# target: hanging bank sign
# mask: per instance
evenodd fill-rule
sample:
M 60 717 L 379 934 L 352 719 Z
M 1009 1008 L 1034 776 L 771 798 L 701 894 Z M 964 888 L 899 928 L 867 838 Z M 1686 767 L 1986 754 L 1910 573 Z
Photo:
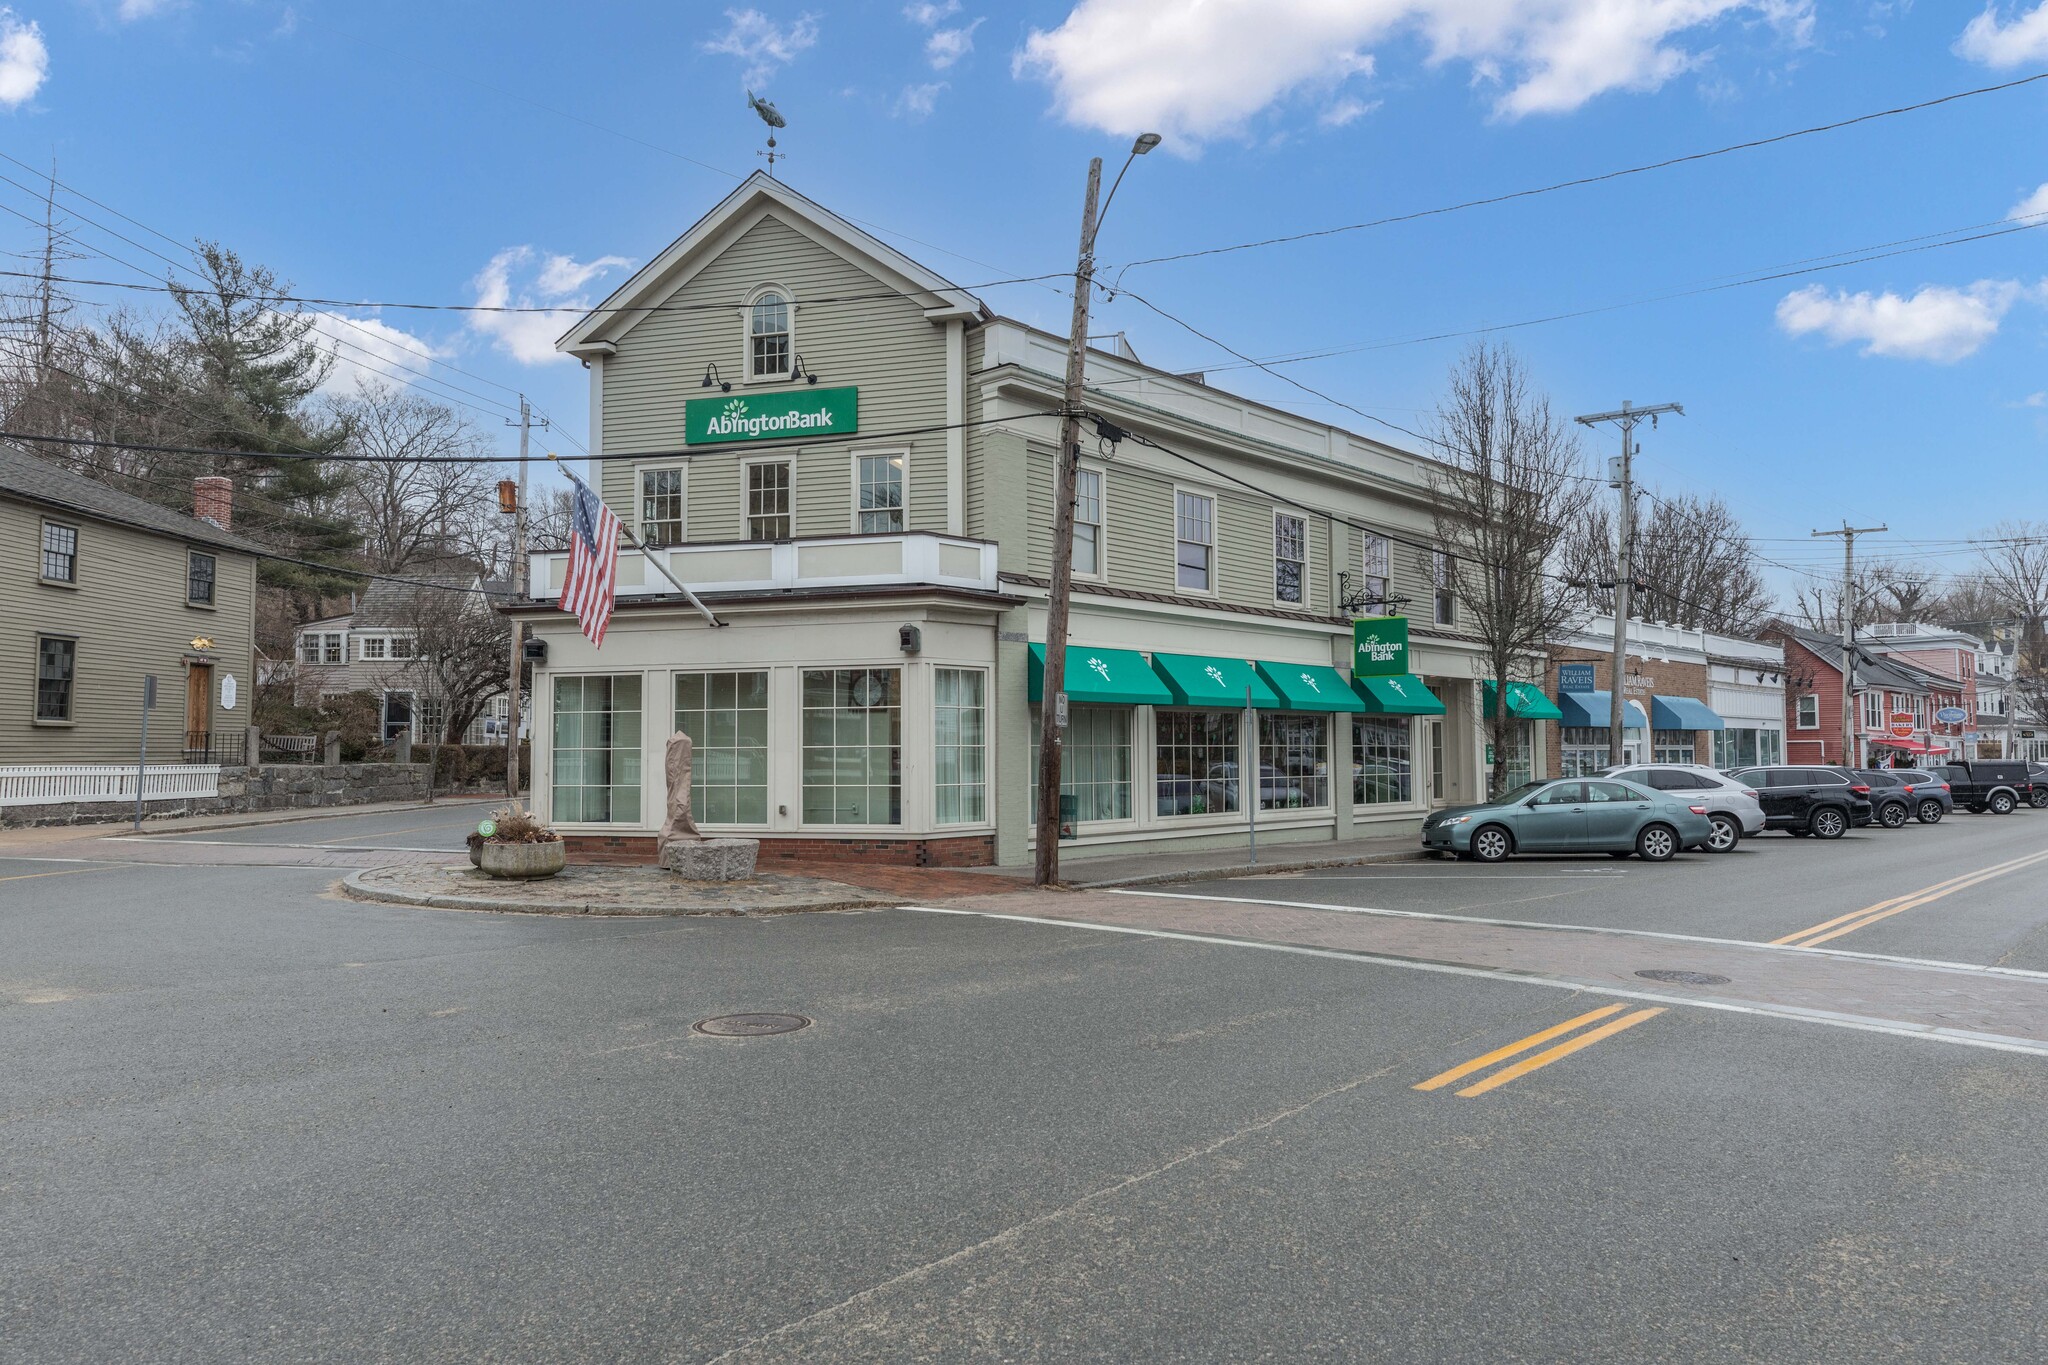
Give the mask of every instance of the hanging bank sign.
M 1353 677 L 1381 677 L 1405 675 L 1409 673 L 1409 625 L 1407 617 L 1361 618 L 1354 621 Z
M 765 394 L 731 395 L 685 400 L 685 444 L 689 446 L 782 439 L 831 437 L 854 434 L 858 428 L 858 390 L 855 386 Z

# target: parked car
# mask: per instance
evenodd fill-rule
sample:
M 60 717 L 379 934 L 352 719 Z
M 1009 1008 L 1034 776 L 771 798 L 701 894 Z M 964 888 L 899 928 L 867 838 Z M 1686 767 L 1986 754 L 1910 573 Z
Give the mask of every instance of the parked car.
M 1649 861 L 1666 861 L 1683 849 L 1704 848 L 1716 834 L 1706 806 L 1625 781 L 1568 779 L 1527 782 L 1490 802 L 1433 812 L 1424 822 L 1421 838 L 1425 848 L 1494 863 L 1518 852 L 1604 852 L 1622 858 L 1632 852 Z
M 2027 763 L 2019 761 L 1979 760 L 1937 766 L 1934 771 L 1950 784 L 1955 804 L 1976 813 L 2008 814 L 2022 804 L 2030 804 L 2034 787 Z
M 1766 824 L 1758 793 L 1704 765 L 1636 764 L 1606 769 L 1601 775 L 1652 788 L 1693 803 L 1705 804 L 1716 834 L 1707 847 L 1710 852 L 1726 852 L 1735 849 L 1743 836 L 1762 832 Z
M 1727 775 L 1758 792 L 1768 828 L 1784 830 L 1796 837 L 1840 838 L 1853 826 L 1869 823 L 1873 815 L 1869 786 L 1848 769 L 1828 766 L 1771 765 L 1737 770 Z
M 1901 828 L 1914 818 L 1911 793 L 1903 779 L 1889 769 L 1853 769 L 1853 774 L 1869 787 L 1874 823 L 1885 828 Z
M 1939 774 L 1919 769 L 1894 769 L 1890 772 L 1904 783 L 1913 801 L 1915 818 L 1926 824 L 1937 823 L 1955 808 L 1951 785 Z

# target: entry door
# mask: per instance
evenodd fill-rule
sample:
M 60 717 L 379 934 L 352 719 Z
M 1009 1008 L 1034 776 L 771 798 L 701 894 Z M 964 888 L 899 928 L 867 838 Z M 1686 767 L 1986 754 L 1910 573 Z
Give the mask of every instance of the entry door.
M 185 748 L 189 751 L 205 751 L 209 746 L 208 733 L 211 727 L 212 664 L 195 662 L 188 664 L 186 733 Z
M 414 694 L 409 691 L 390 691 L 385 693 L 382 723 L 383 740 L 389 744 L 401 734 L 410 735 L 413 724 Z

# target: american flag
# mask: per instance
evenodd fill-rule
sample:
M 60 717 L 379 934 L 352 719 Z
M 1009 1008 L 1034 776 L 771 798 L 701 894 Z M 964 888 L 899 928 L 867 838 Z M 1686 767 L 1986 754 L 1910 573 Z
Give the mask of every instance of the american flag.
M 621 524 L 618 518 L 588 486 L 565 468 L 563 472 L 572 482 L 570 560 L 561 595 L 561 608 L 576 617 L 585 636 L 596 646 L 601 647 L 614 603 L 618 546 Z

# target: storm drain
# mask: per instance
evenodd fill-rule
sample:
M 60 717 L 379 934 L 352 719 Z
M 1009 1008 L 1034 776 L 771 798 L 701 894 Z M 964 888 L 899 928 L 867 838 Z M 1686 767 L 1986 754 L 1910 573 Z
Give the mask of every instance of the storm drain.
M 693 1025 L 694 1030 L 705 1035 L 728 1037 L 751 1037 L 794 1032 L 810 1025 L 813 1021 L 805 1016 L 782 1013 L 743 1013 L 703 1019 Z
M 1634 973 L 1639 977 L 1665 983 L 1704 986 L 1726 984 L 1730 981 L 1729 977 L 1704 972 L 1666 969 L 1644 969 Z

